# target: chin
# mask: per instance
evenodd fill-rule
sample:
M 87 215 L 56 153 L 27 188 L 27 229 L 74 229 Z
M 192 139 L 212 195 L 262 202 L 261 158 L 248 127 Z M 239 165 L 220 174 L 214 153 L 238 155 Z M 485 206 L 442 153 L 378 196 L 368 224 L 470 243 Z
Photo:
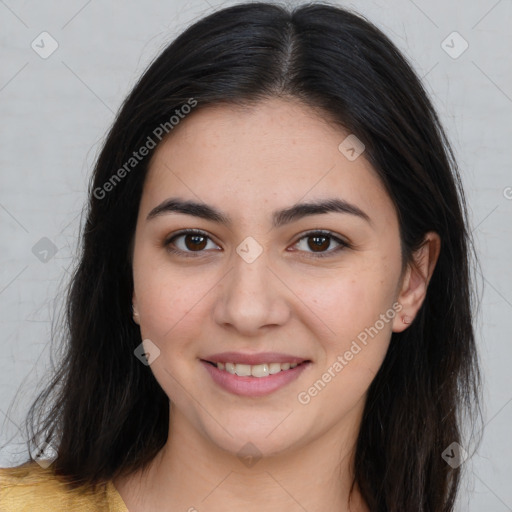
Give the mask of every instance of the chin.
M 240 458 L 247 456 L 260 457 L 269 457 L 274 456 L 293 448 L 300 444 L 299 440 L 305 438 L 298 433 L 284 428 L 279 423 L 286 415 L 282 416 L 278 422 L 272 422 L 272 427 L 265 425 L 256 425 L 250 422 L 241 424 L 224 424 L 225 430 L 217 425 L 213 430 L 207 429 L 206 434 L 210 441 L 221 449 Z

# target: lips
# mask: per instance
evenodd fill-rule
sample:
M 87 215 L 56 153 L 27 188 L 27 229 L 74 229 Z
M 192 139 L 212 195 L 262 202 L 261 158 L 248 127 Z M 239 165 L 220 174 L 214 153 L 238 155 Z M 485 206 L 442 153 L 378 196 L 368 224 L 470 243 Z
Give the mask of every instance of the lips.
M 272 393 L 289 384 L 300 376 L 308 368 L 313 364 L 310 359 L 289 354 L 273 352 L 250 353 L 234 352 L 223 352 L 210 355 L 200 360 L 202 365 L 216 384 L 225 390 L 233 394 L 251 397 L 261 397 Z
M 232 394 L 256 398 L 271 394 L 290 384 L 311 367 L 311 362 L 295 363 L 293 369 L 291 366 L 285 370 L 280 369 L 277 373 L 268 374 L 261 372 L 262 368 L 268 365 L 265 363 L 254 365 L 246 365 L 242 363 L 224 363 L 235 367 L 230 369 L 235 372 L 232 373 L 226 369 L 218 368 L 224 364 L 222 362 L 207 362 L 201 359 L 201 364 L 211 378 L 219 387 Z M 288 367 L 291 363 L 274 363 L 270 365 L 279 365 Z M 247 369 L 251 369 L 251 376 L 247 375 Z M 254 375 L 255 368 L 259 374 Z M 237 374 L 242 369 L 242 375 Z

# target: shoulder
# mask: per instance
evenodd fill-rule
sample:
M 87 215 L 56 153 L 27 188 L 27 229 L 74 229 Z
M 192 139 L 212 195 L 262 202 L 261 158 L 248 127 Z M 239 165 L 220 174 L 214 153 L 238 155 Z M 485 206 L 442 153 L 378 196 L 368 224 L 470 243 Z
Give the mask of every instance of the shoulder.
M 45 469 L 34 462 L 13 468 L 0 468 L 0 512 L 67 512 L 71 511 L 76 512 L 128 512 L 126 507 L 111 482 L 98 487 L 95 493 L 84 489 L 72 489 L 55 475 L 50 467 Z

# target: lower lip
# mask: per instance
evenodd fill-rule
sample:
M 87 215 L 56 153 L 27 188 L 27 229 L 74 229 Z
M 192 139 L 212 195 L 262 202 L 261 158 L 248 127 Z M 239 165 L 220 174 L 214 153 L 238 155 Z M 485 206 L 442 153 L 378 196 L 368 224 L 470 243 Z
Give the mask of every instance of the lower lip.
M 215 366 L 202 360 L 201 362 L 215 382 L 224 389 L 234 394 L 238 395 L 254 397 L 265 396 L 282 388 L 297 378 L 311 363 L 305 362 L 298 365 L 294 368 L 264 377 L 249 377 L 239 376 L 230 373 L 224 370 L 220 370 Z

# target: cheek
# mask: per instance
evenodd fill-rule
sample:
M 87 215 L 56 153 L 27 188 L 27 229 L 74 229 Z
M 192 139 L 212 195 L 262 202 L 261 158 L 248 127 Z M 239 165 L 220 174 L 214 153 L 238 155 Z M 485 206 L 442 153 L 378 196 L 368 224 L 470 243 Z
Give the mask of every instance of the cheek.
M 180 333 L 186 331 L 193 334 L 202 324 L 198 317 L 204 315 L 204 305 L 207 300 L 208 293 L 218 280 L 211 272 L 203 272 L 197 269 L 188 269 L 172 266 L 165 262 L 139 268 L 135 275 L 135 288 L 140 317 L 141 336 L 154 340 L 162 349 L 169 347 L 169 340 L 173 340 L 173 347 L 179 346 Z
M 216 283 L 215 279 L 197 272 L 191 273 L 174 269 L 165 264 L 140 273 L 138 282 L 137 297 L 139 306 L 141 339 L 150 339 L 160 350 L 159 356 L 151 363 L 151 372 L 169 397 L 183 408 L 190 408 L 189 398 L 183 392 L 183 385 L 197 369 L 196 357 L 201 348 L 200 344 L 204 337 L 205 316 L 208 312 L 208 292 Z
M 323 355 L 315 378 L 323 382 L 330 381 L 329 390 L 324 397 L 328 401 L 331 394 L 333 399 L 348 407 L 360 398 L 366 391 L 379 369 L 387 352 L 392 332 L 393 319 L 397 313 L 393 306 L 395 302 L 396 282 L 399 277 L 399 261 L 391 269 L 387 263 L 387 258 L 374 258 L 371 264 L 351 267 L 337 273 L 335 278 L 319 282 L 313 287 L 309 286 L 309 296 L 303 300 L 309 300 L 316 313 L 329 328 L 329 335 L 316 337 L 322 347 Z
M 332 278 L 319 280 L 305 280 L 299 285 L 305 292 L 302 296 L 303 301 L 309 303 L 317 315 L 330 329 L 331 333 L 336 340 L 356 337 L 358 333 L 374 324 L 393 304 L 396 286 L 395 279 L 395 272 L 383 265 L 373 264 L 366 267 L 348 269 L 334 274 Z
M 317 370 L 310 380 L 311 387 L 303 391 L 311 398 L 318 395 L 317 407 L 322 407 L 327 403 L 336 405 L 336 415 L 341 417 L 357 403 L 365 394 L 378 371 L 386 355 L 391 337 L 393 319 L 396 313 L 393 307 L 394 299 L 394 281 L 382 279 L 381 271 L 373 265 L 372 270 L 367 269 L 360 272 L 351 272 L 349 276 L 340 276 L 337 280 L 311 292 L 310 299 L 315 306 L 317 314 L 332 332 L 327 336 L 316 336 L 317 341 L 322 348 L 322 353 Z

